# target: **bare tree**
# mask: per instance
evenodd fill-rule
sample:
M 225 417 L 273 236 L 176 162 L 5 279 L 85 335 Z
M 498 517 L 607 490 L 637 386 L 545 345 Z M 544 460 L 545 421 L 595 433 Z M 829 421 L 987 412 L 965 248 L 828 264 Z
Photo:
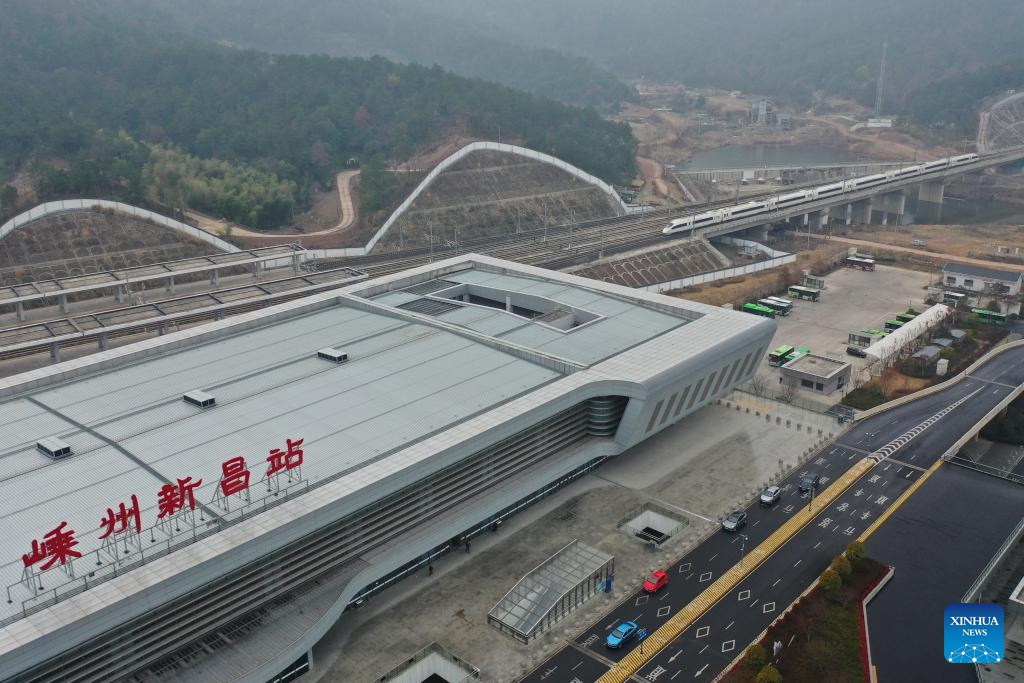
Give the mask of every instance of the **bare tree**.
M 791 403 L 798 397 L 798 390 L 796 384 L 791 381 L 783 383 L 776 395 L 777 400 L 784 403 Z
M 768 383 L 766 379 L 759 375 L 755 375 L 749 384 L 751 393 L 752 393 L 759 398 L 764 397 L 768 392 Z

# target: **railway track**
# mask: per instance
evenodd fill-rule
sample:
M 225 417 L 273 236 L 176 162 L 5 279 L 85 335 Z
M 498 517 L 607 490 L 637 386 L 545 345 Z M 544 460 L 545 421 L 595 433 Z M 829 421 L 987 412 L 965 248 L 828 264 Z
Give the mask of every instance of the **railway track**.
M 481 253 L 513 261 L 556 269 L 585 263 L 604 254 L 618 253 L 662 242 L 668 243 L 680 238 L 662 235 L 661 230 L 678 211 L 654 210 L 646 214 L 600 219 L 570 226 L 566 225 L 528 231 L 497 241 L 493 238 L 478 239 L 434 248 L 422 248 L 386 255 L 331 259 L 317 259 L 317 268 L 347 266 L 361 270 L 372 276 L 380 276 L 468 252 Z

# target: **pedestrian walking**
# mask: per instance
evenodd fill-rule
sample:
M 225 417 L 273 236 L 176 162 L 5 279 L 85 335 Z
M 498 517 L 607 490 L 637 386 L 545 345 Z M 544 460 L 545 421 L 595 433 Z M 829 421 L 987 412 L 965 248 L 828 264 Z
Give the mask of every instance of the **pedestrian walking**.
M 432 564 L 429 564 L 428 567 L 428 577 L 432 576 L 433 572 L 433 568 Z
M 466 552 L 469 553 L 470 553 L 471 545 L 468 539 L 467 538 L 466 545 Z

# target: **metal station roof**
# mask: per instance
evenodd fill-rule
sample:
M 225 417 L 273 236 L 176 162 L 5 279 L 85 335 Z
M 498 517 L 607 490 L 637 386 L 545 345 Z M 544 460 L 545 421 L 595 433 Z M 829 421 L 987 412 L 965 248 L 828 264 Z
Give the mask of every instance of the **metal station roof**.
M 339 268 L 266 281 L 255 281 L 251 284 L 197 294 L 188 295 L 94 313 L 87 313 L 41 322 L 0 329 L 0 356 L 13 348 L 22 349 L 29 345 L 44 346 L 50 342 L 64 340 L 92 331 L 98 331 L 142 321 L 155 321 L 166 317 L 210 308 L 231 302 L 235 303 L 324 283 L 341 281 L 361 276 L 361 272 L 348 268 Z
M 768 320 L 477 255 L 468 255 L 353 285 L 0 380 L 0 524 L 9 532 L 0 536 L 0 580 L 5 586 L 20 585 L 24 553 L 64 520 L 77 533 L 86 568 L 106 512 L 137 494 L 144 527 L 155 523 L 157 492 L 166 483 L 189 477 L 203 481 L 195 496 L 207 519 L 226 515 L 212 504 L 225 460 L 242 455 L 258 481 L 271 449 L 286 449 L 285 439 L 304 439 L 302 474 L 308 491 L 261 515 L 231 518 L 238 524 L 176 552 L 173 558 L 151 560 L 125 575 L 136 589 L 165 581 L 170 565 L 176 571 L 342 500 L 356 506 L 367 487 L 400 487 L 421 478 L 428 461 L 554 401 L 576 401 L 579 390 L 599 381 L 648 382 L 691 358 L 698 364 L 724 339 L 738 335 L 763 336 Z M 568 331 L 553 330 L 544 323 L 482 305 L 464 305 L 437 316 L 399 308 L 417 283 L 422 291 L 442 291 L 453 283 L 535 295 L 543 305 L 573 308 L 583 323 Z M 94 609 L 97 594 L 123 600 L 123 590 L 113 587 L 77 596 L 28 618 L 35 629 L 57 627 L 54 614 L 80 615 Z M 34 446 L 48 436 L 71 445 L 74 455 L 54 462 Z M 0 600 L 0 621 L 20 619 L 22 594 L 11 604 Z M 181 399 L 195 389 L 215 397 L 215 407 L 201 408 Z M 336 363 L 316 357 L 327 346 L 348 354 L 348 362 Z M 271 495 L 251 486 L 254 501 Z M 0 654 L 7 650 L 0 629 Z
M 236 252 L 216 254 L 129 268 L 9 286 L 0 287 L 0 303 L 9 305 L 54 297 L 64 294 L 111 288 L 119 285 L 165 279 L 177 275 L 210 271 L 231 266 L 238 266 L 291 257 L 296 251 L 302 251 L 301 247 L 290 245 L 281 245 Z

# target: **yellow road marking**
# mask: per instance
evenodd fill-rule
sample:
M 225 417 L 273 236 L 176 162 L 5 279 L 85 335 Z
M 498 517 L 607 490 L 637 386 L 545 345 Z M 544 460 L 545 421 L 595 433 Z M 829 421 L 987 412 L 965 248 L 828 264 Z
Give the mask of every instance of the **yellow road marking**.
M 870 525 L 865 530 L 857 539 L 862 543 L 872 534 L 932 475 L 945 462 L 941 458 L 923 474 L 907 489 Z
M 759 545 L 746 554 L 741 567 L 738 562 L 680 611 L 644 640 L 642 648 L 636 647 L 605 674 L 598 679 L 598 683 L 623 683 L 729 592 L 833 502 L 876 464 L 869 458 L 865 458 L 853 466 L 819 495 L 815 496 L 813 509 L 803 507 Z

